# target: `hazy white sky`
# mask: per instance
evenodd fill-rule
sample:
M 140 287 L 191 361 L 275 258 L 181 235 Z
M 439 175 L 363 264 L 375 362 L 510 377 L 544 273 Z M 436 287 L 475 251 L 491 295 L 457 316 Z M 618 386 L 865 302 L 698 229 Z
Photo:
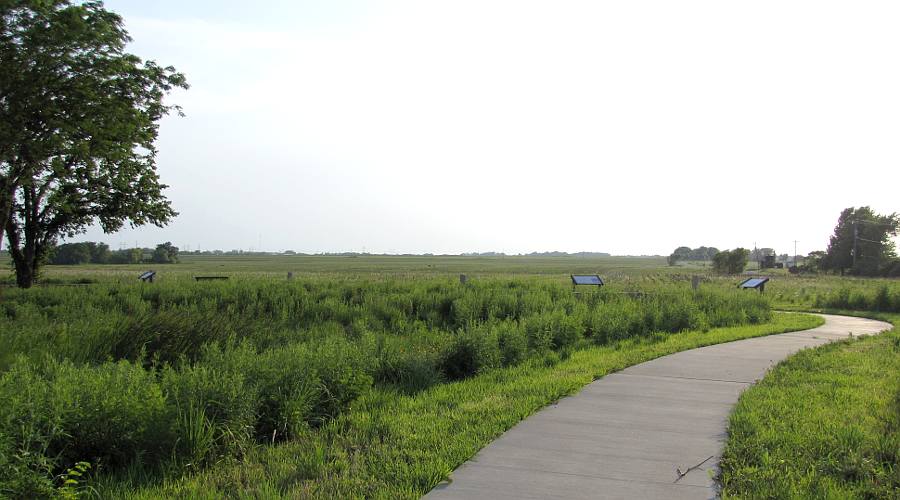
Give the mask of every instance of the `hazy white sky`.
M 900 211 L 900 6 L 899 2 L 547 1 L 352 1 L 108 0 L 107 7 L 124 15 L 136 55 L 173 65 L 186 74 L 193 87 L 170 98 L 184 107 L 187 118 L 167 118 L 161 126 L 159 169 L 179 217 L 165 229 L 145 228 L 106 235 L 93 230 L 81 239 L 145 246 L 168 240 L 184 248 L 325 251 L 422 252 L 586 250 L 628 254 L 669 254 L 676 246 L 773 247 L 780 253 L 823 249 L 842 208 L 868 204 L 881 213 Z

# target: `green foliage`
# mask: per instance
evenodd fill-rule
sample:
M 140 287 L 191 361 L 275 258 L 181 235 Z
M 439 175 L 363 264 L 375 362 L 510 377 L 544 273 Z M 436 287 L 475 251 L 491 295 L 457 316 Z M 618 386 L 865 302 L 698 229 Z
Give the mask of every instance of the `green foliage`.
M 892 333 L 837 343 L 802 352 L 781 363 L 758 384 L 744 393 L 730 419 L 729 438 L 721 463 L 722 498 L 897 498 L 900 486 L 900 387 L 900 338 L 895 329 Z
M 723 251 L 716 254 L 713 258 L 713 267 L 716 272 L 720 274 L 739 274 L 743 271 L 747 264 L 749 255 L 749 251 L 742 248 L 735 248 L 737 249 Z
M 674 266 L 678 261 L 711 261 L 720 251 L 714 247 L 707 247 L 703 246 L 693 249 L 683 246 L 675 249 L 671 255 L 667 259 L 667 261 L 670 266 Z
M 67 361 L 59 362 L 48 358 L 39 368 L 21 358 L 0 379 L 0 398 L 5 402 L 0 409 L 0 435 L 6 437 L 9 463 L 0 474 L 0 484 L 12 486 L 16 496 L 43 496 L 51 489 L 58 475 L 84 461 L 115 467 L 138 461 L 154 461 L 164 457 L 167 446 L 173 442 L 164 396 L 153 373 L 126 361 L 91 367 L 77 366 Z
M 818 273 L 823 267 L 823 262 L 826 257 L 826 253 L 822 251 L 814 251 L 809 253 L 802 263 L 799 267 L 799 271 L 805 273 Z
M 150 475 L 200 470 L 226 460 L 243 459 L 261 443 L 290 442 L 321 432 L 373 390 L 413 396 L 457 381 L 531 363 L 553 367 L 581 349 L 643 337 L 657 341 L 679 331 L 768 321 L 770 304 L 758 294 L 742 294 L 734 290 L 692 292 L 685 284 L 649 282 L 650 291 L 610 289 L 576 295 L 564 284 L 534 279 L 483 279 L 464 286 L 447 279 L 369 281 L 309 277 L 291 282 L 257 279 L 210 283 L 173 279 L 149 285 L 104 283 L 89 286 L 6 290 L 0 312 L 0 387 L 0 398 L 13 402 L 0 411 L 0 446 L 28 451 L 27 458 L 17 459 L 8 482 L 16 492 L 36 492 L 57 486 L 54 479 L 79 461 L 89 461 L 100 476 L 143 470 Z M 26 421 L 37 430 L 23 434 Z
M 825 254 L 819 265 L 825 270 L 839 271 L 842 275 L 846 269 L 853 274 L 868 276 L 891 275 L 895 266 L 896 252 L 892 239 L 900 230 L 900 215 L 894 213 L 887 215 L 876 214 L 868 205 L 860 208 L 852 207 L 842 210 Z
M 399 395 L 392 389 L 374 391 L 361 398 L 353 408 L 328 425 L 278 446 L 257 449 L 244 462 L 222 465 L 192 476 L 151 484 L 126 481 L 106 484 L 98 490 L 105 496 L 138 498 L 263 495 L 276 497 L 325 498 L 383 498 L 416 499 L 447 478 L 454 469 L 503 432 L 547 405 L 575 392 L 593 380 L 631 365 L 685 349 L 756 336 L 815 327 L 822 323 L 820 318 L 804 315 L 777 315 L 774 323 L 688 332 L 658 337 L 655 341 L 629 340 L 609 346 L 591 345 L 574 351 L 567 358 L 550 351 L 547 356 L 534 357 L 520 364 L 490 371 L 452 383 L 440 384 L 411 396 Z
M 169 264 L 178 263 L 178 253 L 179 249 L 177 247 L 173 246 L 171 242 L 164 242 L 166 243 L 159 244 L 154 251 L 152 257 L 152 263 Z
M 157 468 L 170 461 L 182 469 L 198 468 L 220 457 L 241 456 L 254 441 L 268 442 L 292 437 L 335 418 L 372 385 L 369 369 L 358 348 L 342 340 L 333 339 L 316 346 L 297 344 L 260 353 L 246 344 L 220 349 L 209 345 L 200 363 L 165 366 L 159 371 L 145 369 L 141 363 L 122 361 L 80 366 L 47 359 L 39 368 L 22 357 L 0 377 L 0 397 L 6 403 L 0 410 L 0 433 L 6 472 L 0 472 L 0 485 L 20 496 L 42 495 L 51 490 L 60 474 L 84 460 L 98 465 L 100 472 L 138 466 Z
M 130 39 L 119 16 L 104 9 L 102 2 L 76 2 L 69 0 L 3 2 L 0 6 L 0 141 L 0 221 L 0 240 L 5 230 L 19 286 L 30 287 L 57 238 L 77 234 L 96 222 L 107 232 L 118 231 L 127 221 L 134 225 L 153 224 L 161 226 L 176 215 L 165 196 L 155 166 L 158 121 L 175 108 L 163 102 L 164 96 L 176 87 L 187 88 L 184 77 L 170 67 L 163 67 L 125 52 L 125 46 Z
M 856 288 L 845 286 L 835 291 L 822 294 L 817 296 L 815 302 L 815 307 L 821 308 L 889 312 L 900 312 L 900 286 L 892 286 L 884 283 L 876 287 Z
M 143 250 L 140 248 L 133 248 L 129 249 L 126 249 L 115 251 L 111 253 L 109 263 L 112 264 L 140 264 L 143 260 Z
M 60 265 L 75 265 L 91 263 L 103 263 L 103 260 L 109 260 L 109 247 L 105 244 L 83 243 L 67 243 L 55 247 L 51 252 L 49 263 Z
M 448 380 L 457 380 L 474 375 L 499 366 L 501 361 L 501 354 L 496 336 L 487 327 L 479 327 L 475 329 L 458 332 L 442 358 L 440 369 Z

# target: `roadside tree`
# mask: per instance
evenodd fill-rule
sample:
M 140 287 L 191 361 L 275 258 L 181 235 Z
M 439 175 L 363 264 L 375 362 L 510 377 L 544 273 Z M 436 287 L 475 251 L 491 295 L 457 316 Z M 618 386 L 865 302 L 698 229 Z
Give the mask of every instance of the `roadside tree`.
M 889 273 L 897 257 L 895 246 L 892 239 L 900 230 L 900 215 L 896 214 L 882 215 L 875 213 L 869 206 L 859 207 L 851 207 L 842 211 L 820 266 L 825 270 L 868 276 L 873 276 Z
M 163 97 L 175 88 L 188 88 L 183 75 L 171 67 L 163 67 L 125 52 L 125 44 L 130 40 L 120 16 L 104 9 L 102 2 L 63 0 L 22 0 L 0 2 L 0 240 L 5 232 L 19 287 L 30 287 L 48 253 L 60 236 L 73 236 L 97 222 L 106 233 L 118 230 L 126 223 L 135 226 L 150 224 L 162 226 L 177 215 L 162 192 L 166 186 L 160 182 L 155 163 L 158 121 L 173 110 L 180 114 L 180 109 L 163 103 Z

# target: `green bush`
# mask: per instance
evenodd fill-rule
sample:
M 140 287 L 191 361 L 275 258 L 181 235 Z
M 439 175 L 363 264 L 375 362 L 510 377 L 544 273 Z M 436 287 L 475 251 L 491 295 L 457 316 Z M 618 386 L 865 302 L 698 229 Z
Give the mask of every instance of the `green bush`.
M 487 327 L 481 325 L 475 329 L 459 331 L 445 352 L 440 364 L 442 373 L 449 380 L 458 380 L 473 375 L 500 365 L 501 356 L 497 338 Z
M 550 350 L 553 345 L 553 331 L 548 316 L 535 314 L 526 318 L 524 322 L 526 340 L 528 348 L 537 352 L 542 352 Z
M 301 432 L 310 426 L 316 426 L 335 416 L 372 386 L 371 368 L 358 348 L 341 339 L 333 339 L 315 347 L 304 344 L 294 344 L 259 352 L 247 343 L 228 348 L 207 346 L 201 359 L 204 364 L 218 367 L 226 373 L 243 374 L 246 380 L 245 389 L 248 398 L 255 399 L 257 403 L 256 436 L 262 439 L 286 438 Z
M 79 462 L 87 462 L 108 468 L 119 467 L 136 461 L 155 462 L 167 456 L 177 436 L 173 432 L 165 398 L 154 374 L 133 363 L 123 361 L 95 366 L 78 366 L 66 361 L 59 362 L 49 359 L 38 369 L 26 360 L 20 359 L 0 379 L 0 398 L 5 402 L 0 409 L 0 432 L 6 447 L 14 450 L 12 456 L 3 458 L 10 463 L 0 475 L 0 483 L 10 486 L 15 496 L 42 496 L 54 483 L 54 478 Z
M 396 387 L 405 393 L 411 394 L 435 385 L 443 381 L 443 375 L 440 370 L 439 363 L 440 352 L 430 344 L 419 342 L 413 343 L 405 339 L 389 336 L 379 336 L 372 352 L 377 364 L 374 369 L 374 380 L 378 383 Z
M 370 365 L 371 360 L 365 357 L 363 351 L 357 346 L 340 339 L 335 338 L 316 345 L 310 350 L 307 361 L 314 369 L 318 377 L 321 393 L 313 412 L 312 423 L 319 424 L 335 417 L 355 400 L 371 388 L 373 380 L 369 374 L 374 370 L 374 366 Z
M 504 366 L 510 366 L 518 364 L 525 360 L 528 354 L 527 349 L 527 341 L 525 331 L 523 327 L 520 323 L 511 321 L 503 321 L 494 326 L 497 337 L 500 354 L 501 364 Z

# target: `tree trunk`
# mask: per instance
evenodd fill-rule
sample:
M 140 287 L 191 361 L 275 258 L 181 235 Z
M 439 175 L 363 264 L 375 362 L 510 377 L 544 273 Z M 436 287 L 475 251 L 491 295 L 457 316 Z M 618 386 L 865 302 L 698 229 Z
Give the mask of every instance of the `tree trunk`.
M 30 288 L 34 283 L 38 270 L 37 268 L 39 263 L 36 242 L 31 242 L 27 241 L 27 235 L 24 249 L 21 243 L 21 234 L 10 216 L 6 223 L 6 234 L 9 244 L 8 251 L 13 261 L 15 269 L 17 285 L 22 288 Z
M 17 285 L 21 288 L 30 288 L 34 283 L 36 271 L 35 269 L 22 259 L 14 259 L 16 272 L 16 279 Z

